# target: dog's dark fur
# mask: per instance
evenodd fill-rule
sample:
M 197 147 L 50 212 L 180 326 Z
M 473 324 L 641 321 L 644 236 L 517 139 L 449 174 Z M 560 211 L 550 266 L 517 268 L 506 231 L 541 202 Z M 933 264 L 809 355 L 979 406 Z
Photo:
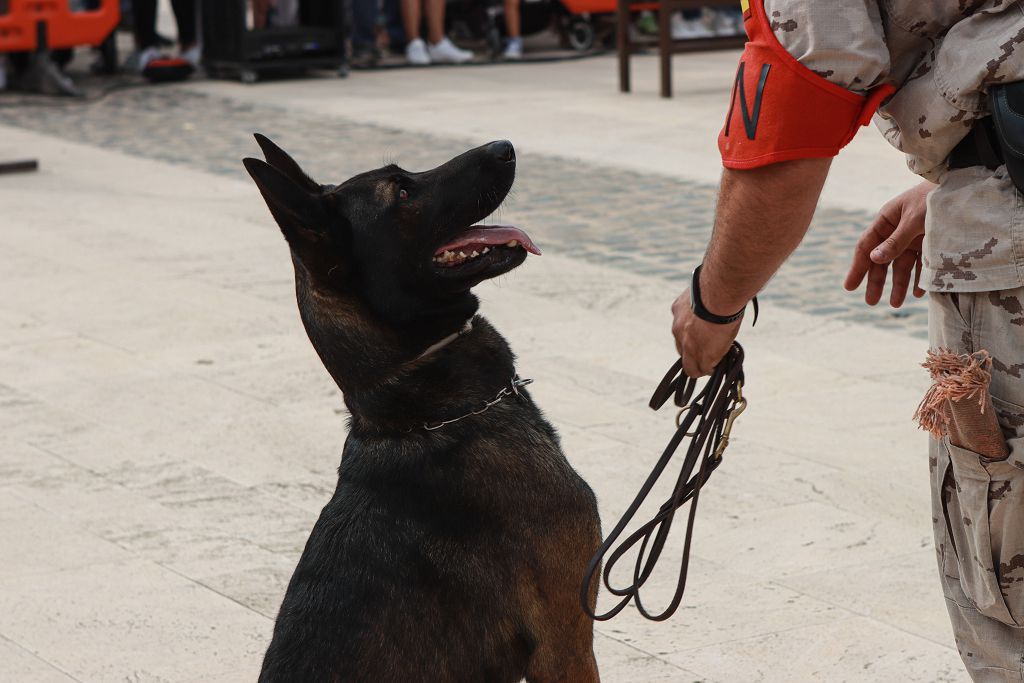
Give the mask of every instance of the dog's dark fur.
M 393 165 L 354 177 L 337 187 L 312 182 L 288 155 L 262 136 L 256 137 L 267 159 L 244 161 L 291 247 L 301 317 L 313 346 L 343 393 L 351 418 L 335 493 L 317 520 L 285 595 L 259 680 L 267 682 L 469 683 L 538 682 L 592 683 L 599 679 L 592 649 L 592 624 L 577 602 L 586 563 L 601 541 L 594 494 L 563 456 L 554 430 L 527 394 L 504 400 L 483 413 L 430 432 L 423 425 L 467 414 L 492 398 L 515 376 L 514 357 L 502 336 L 479 315 L 471 286 L 517 267 L 527 256 L 522 248 L 501 248 L 456 268 L 444 268 L 431 261 L 437 249 L 495 210 L 512 187 L 516 159 L 510 142 L 499 142 L 474 149 L 427 173 L 409 173 Z M 458 331 L 472 318 L 472 330 L 425 357 L 423 351 Z

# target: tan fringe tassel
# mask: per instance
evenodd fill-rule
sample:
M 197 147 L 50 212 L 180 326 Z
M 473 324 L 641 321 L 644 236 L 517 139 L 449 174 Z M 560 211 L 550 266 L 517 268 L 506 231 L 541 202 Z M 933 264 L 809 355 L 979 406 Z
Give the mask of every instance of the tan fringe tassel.
M 914 414 L 913 418 L 921 428 L 931 433 L 938 440 L 948 433 L 948 423 L 949 415 L 946 409 L 946 401 L 957 403 L 963 400 L 977 400 L 980 411 L 984 415 L 988 399 L 988 389 L 991 379 L 991 355 L 984 350 L 969 354 L 956 354 L 947 349 L 941 348 L 935 351 L 929 350 L 926 359 L 922 366 L 928 370 L 933 382 Z

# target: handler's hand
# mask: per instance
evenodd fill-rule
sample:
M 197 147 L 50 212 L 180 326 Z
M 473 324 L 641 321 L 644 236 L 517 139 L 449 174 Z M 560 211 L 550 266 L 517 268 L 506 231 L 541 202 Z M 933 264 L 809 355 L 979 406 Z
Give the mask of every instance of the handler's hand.
M 855 291 L 867 274 L 865 302 L 873 306 L 882 298 L 890 264 L 893 272 L 890 300 L 891 307 L 898 308 L 904 303 L 910 282 L 912 271 L 914 278 L 913 295 L 919 299 L 925 292 L 920 286 L 922 244 L 925 230 L 926 196 L 936 185 L 925 181 L 898 195 L 885 204 L 874 221 L 862 235 L 856 246 L 851 266 L 843 286 L 849 291 Z
M 714 368 L 726 354 L 737 335 L 743 319 L 724 325 L 710 323 L 701 319 L 694 314 L 691 307 L 689 290 L 685 290 L 672 304 L 674 320 L 672 328 L 677 350 L 682 359 L 685 374 L 690 377 L 698 377 L 710 374 Z

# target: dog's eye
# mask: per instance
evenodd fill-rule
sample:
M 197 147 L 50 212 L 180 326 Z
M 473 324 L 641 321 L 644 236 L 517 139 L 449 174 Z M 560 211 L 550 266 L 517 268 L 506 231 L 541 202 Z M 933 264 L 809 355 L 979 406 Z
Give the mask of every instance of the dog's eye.
M 407 190 L 405 189 L 400 189 L 398 195 L 399 199 L 403 201 L 408 199 L 409 195 Z

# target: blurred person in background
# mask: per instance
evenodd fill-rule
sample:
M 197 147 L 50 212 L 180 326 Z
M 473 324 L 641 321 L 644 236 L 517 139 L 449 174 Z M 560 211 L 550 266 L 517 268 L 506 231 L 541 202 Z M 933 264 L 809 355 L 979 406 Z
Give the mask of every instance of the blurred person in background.
M 253 28 L 259 28 L 293 26 L 298 23 L 298 0 L 253 0 L 252 4 L 253 12 Z
M 400 0 L 382 0 L 382 17 L 387 40 L 387 45 L 390 52 L 396 55 L 404 55 L 407 42 L 405 34 Z
M 518 60 L 522 58 L 523 54 L 523 44 L 521 34 L 520 0 L 504 0 L 504 12 L 506 27 L 508 38 L 502 57 L 507 60 Z
M 743 25 L 742 12 L 737 8 L 705 8 L 699 9 L 683 10 L 673 16 L 671 22 L 671 37 L 676 40 L 680 40 L 742 35 L 744 30 Z
M 157 32 L 157 0 L 134 0 L 132 6 L 133 25 L 137 54 L 136 69 L 143 73 L 156 61 L 165 57 L 160 48 L 160 42 Z M 179 58 L 189 64 L 193 69 L 199 66 L 201 55 L 197 35 L 197 0 L 170 0 L 177 25 L 178 32 Z
M 673 15 L 671 21 L 671 37 L 676 40 L 680 40 L 704 38 L 709 38 L 715 35 L 709 26 L 705 23 L 702 9 L 692 9 L 688 10 L 682 10 L 678 13 Z
M 459 48 L 447 38 L 444 32 L 445 8 L 445 0 L 400 0 L 407 43 L 405 51 L 407 62 L 412 65 L 425 65 L 433 63 L 446 63 L 453 64 L 469 62 L 473 57 L 473 53 Z M 421 38 L 422 17 L 426 14 L 427 32 L 427 43 Z
M 737 7 L 730 7 L 728 8 L 717 8 L 713 10 L 713 16 L 711 22 L 712 26 L 712 30 L 716 36 L 737 36 L 745 34 L 742 11 Z
M 351 63 L 354 68 L 369 68 L 377 65 L 381 56 L 380 51 L 376 43 L 376 29 L 379 10 L 378 0 L 351 0 L 352 20 L 352 30 L 351 34 L 352 52 Z

